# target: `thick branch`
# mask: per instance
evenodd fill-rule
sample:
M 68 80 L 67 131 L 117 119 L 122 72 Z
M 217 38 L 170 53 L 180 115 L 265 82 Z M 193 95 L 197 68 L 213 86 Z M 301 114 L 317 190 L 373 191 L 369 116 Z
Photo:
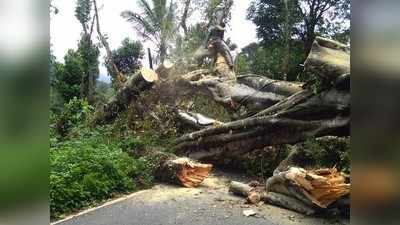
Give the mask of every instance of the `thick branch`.
M 178 114 L 177 112 L 180 121 L 186 125 L 196 129 L 207 128 L 205 127 L 215 126 L 223 124 L 223 123 L 214 119 L 212 119 L 198 113 L 190 112 L 179 110 L 178 109 Z

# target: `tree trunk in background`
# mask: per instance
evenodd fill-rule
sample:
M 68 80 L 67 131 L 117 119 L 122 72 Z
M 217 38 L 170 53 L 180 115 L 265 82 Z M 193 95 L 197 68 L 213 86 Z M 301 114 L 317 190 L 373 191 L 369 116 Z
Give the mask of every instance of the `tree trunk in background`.
M 289 69 L 290 61 L 290 48 L 292 32 L 291 33 L 292 25 L 291 23 L 290 25 L 290 12 L 291 6 L 287 5 L 292 1 L 284 1 L 285 7 L 285 19 L 284 34 L 285 46 L 284 57 L 283 61 L 284 60 L 282 68 L 282 71 L 284 75 L 284 79 L 283 80 L 287 81 L 288 79 L 288 75 L 290 68 Z
M 151 69 L 153 69 L 153 60 L 150 48 L 147 49 L 148 53 L 149 67 Z
M 97 4 L 96 0 L 94 0 L 94 5 L 95 13 L 94 17 L 96 18 L 97 32 L 100 40 L 102 44 L 106 50 L 106 56 L 107 54 L 106 60 L 106 64 L 108 64 L 108 67 L 111 68 L 113 74 L 116 78 L 118 83 L 117 86 L 122 88 L 122 84 L 126 81 L 126 79 L 122 73 L 120 72 L 113 59 L 112 51 L 111 50 L 106 38 L 104 36 L 101 31 L 99 18 Z
M 160 45 L 159 52 L 160 50 L 159 54 L 160 60 L 159 64 L 162 64 L 166 58 L 167 54 L 167 49 L 166 44 L 164 40 L 162 40 Z
M 95 77 L 93 72 L 91 71 L 89 72 L 88 81 L 88 94 L 87 99 L 89 104 L 93 105 L 95 101 Z
M 192 0 L 186 0 L 185 3 L 185 5 L 182 17 L 180 24 L 180 25 L 182 28 L 186 37 L 187 34 L 188 32 L 187 24 L 187 20 L 190 7 L 191 1 Z

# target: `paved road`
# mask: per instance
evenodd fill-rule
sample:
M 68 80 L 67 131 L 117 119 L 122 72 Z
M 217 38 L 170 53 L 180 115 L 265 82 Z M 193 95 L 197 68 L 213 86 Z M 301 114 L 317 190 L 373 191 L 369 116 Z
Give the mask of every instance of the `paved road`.
M 331 224 L 326 221 L 320 219 L 310 218 L 282 209 L 271 206 L 256 206 L 246 205 L 242 199 L 229 194 L 226 185 L 232 177 L 228 178 L 220 174 L 206 179 L 202 186 L 196 189 L 178 188 L 174 186 L 162 185 L 157 185 L 152 189 L 136 193 L 114 203 L 89 210 L 81 214 L 57 223 L 57 225 L 246 225 L 270 225 L 274 224 L 293 225 L 299 224 L 306 225 L 310 225 Z M 244 217 L 243 210 L 253 209 L 257 212 L 256 216 L 250 217 Z M 237 180 L 241 178 L 234 177 Z

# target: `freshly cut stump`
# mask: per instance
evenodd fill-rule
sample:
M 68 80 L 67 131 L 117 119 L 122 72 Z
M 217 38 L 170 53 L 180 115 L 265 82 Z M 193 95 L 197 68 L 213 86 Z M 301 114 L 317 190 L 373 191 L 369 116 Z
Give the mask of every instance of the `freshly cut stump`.
M 148 68 L 142 68 L 142 69 L 130 77 L 128 78 L 127 82 L 125 82 L 123 87 L 119 89 L 115 96 L 111 100 L 111 101 L 99 109 L 96 113 L 95 123 L 101 123 L 110 122 L 117 117 L 118 113 L 119 113 L 126 109 L 130 102 L 138 97 L 141 92 L 150 89 L 153 85 L 159 78 L 156 72 Z
M 149 159 L 155 167 L 155 174 L 157 179 L 164 182 L 180 185 L 185 187 L 192 188 L 199 186 L 209 174 L 213 166 L 210 164 L 203 164 L 192 160 L 188 158 L 178 157 L 172 154 L 159 151 L 147 151 L 144 155 L 149 158 Z
M 146 81 L 150 83 L 151 83 L 158 80 L 158 76 L 156 72 L 154 70 L 147 68 L 143 68 L 139 71 L 141 72 L 137 75 L 138 78 L 141 77 Z
M 168 78 L 170 74 L 172 69 L 173 69 L 174 65 L 173 63 L 167 60 L 165 60 L 156 70 L 156 72 L 161 80 L 164 80 Z

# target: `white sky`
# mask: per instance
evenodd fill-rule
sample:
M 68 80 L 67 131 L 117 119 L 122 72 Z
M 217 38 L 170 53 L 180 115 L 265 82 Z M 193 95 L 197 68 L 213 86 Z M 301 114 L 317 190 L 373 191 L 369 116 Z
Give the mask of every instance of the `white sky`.
M 55 15 L 51 15 L 50 34 L 50 39 L 52 46 L 53 53 L 59 61 L 63 61 L 63 58 L 68 49 L 76 49 L 79 38 L 80 38 L 81 26 L 74 15 L 75 13 L 76 0 L 54 0 L 52 4 L 59 8 L 59 13 Z M 138 40 L 136 33 L 130 24 L 120 16 L 121 12 L 125 10 L 138 11 L 136 0 L 97 0 L 100 9 L 99 14 L 102 32 L 108 35 L 110 47 L 114 49 L 118 47 L 123 39 L 128 37 L 134 40 Z M 230 37 L 233 42 L 237 44 L 240 49 L 252 42 L 257 41 L 256 36 L 256 26 L 250 21 L 246 20 L 246 12 L 250 2 L 245 0 L 234 0 L 234 4 L 232 12 L 232 17 L 231 26 L 228 30 L 226 37 Z M 103 64 L 103 59 L 106 51 L 102 48 L 101 53 L 100 80 L 106 81 L 110 80 Z M 147 49 L 147 47 L 154 49 L 150 43 L 144 43 L 144 48 Z M 147 66 L 147 60 L 142 63 Z

